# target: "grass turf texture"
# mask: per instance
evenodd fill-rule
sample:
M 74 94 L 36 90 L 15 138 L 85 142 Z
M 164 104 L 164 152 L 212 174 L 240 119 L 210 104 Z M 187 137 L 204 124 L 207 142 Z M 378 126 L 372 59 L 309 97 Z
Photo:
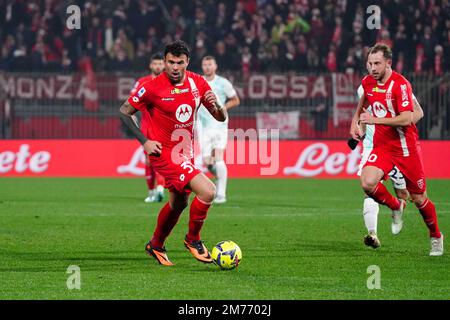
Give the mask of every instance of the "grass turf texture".
M 222 271 L 213 265 L 206 265 L 194 260 L 183 246 L 183 238 L 187 231 L 188 211 L 186 210 L 166 244 L 170 258 L 176 265 L 170 268 L 160 266 L 144 253 L 144 246 L 153 231 L 160 204 L 144 204 L 145 182 L 141 179 L 72 179 L 40 178 L 0 178 L 0 299 L 448 299 L 450 295 L 449 252 L 440 257 L 429 257 L 428 231 L 415 208 L 409 203 L 404 217 L 405 223 L 403 231 L 397 237 L 390 234 L 390 217 L 388 209 L 381 207 L 379 219 L 379 236 L 383 247 L 375 250 L 364 246 L 362 241 L 365 231 L 361 210 L 363 197 L 356 180 L 230 180 L 228 204 L 212 206 L 201 236 L 209 248 L 219 241 L 229 239 L 238 243 L 243 252 L 243 260 L 237 270 Z M 429 194 L 436 204 L 442 230 L 450 236 L 450 227 L 448 193 L 450 181 L 429 180 Z M 78 265 L 81 270 L 81 290 L 68 290 L 66 285 L 68 265 Z M 371 265 L 378 265 L 381 271 L 381 290 L 369 290 L 366 285 L 369 275 L 366 268 Z

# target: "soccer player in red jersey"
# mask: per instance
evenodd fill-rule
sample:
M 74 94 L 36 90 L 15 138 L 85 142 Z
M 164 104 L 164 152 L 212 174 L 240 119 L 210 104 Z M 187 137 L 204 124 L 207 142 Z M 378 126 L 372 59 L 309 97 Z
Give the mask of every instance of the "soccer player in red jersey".
M 413 121 L 413 103 L 411 83 L 400 74 L 392 70 L 392 51 L 387 45 L 377 44 L 369 50 L 368 63 L 370 74 L 362 79 L 364 93 L 359 102 L 358 107 L 352 122 L 351 131 L 353 139 L 361 139 L 361 134 L 358 122 L 365 124 L 374 125 L 375 131 L 373 137 L 373 149 L 364 166 L 361 175 L 361 184 L 365 193 L 379 203 L 385 205 L 391 209 L 394 215 L 401 215 L 406 204 L 403 199 L 398 199 L 390 194 L 381 181 L 396 165 L 405 177 L 407 188 L 413 201 L 419 210 L 429 230 L 431 245 L 430 256 L 441 256 L 444 250 L 443 235 L 439 230 L 435 206 L 426 193 L 426 184 L 417 129 Z M 372 106 L 372 114 L 362 111 L 366 102 Z
M 155 202 L 155 201 L 160 202 L 164 199 L 164 179 L 158 174 L 155 171 L 149 160 L 148 156 L 146 154 L 145 172 L 145 176 L 147 184 L 148 190 L 148 195 L 144 200 L 146 203 Z M 130 95 L 133 95 L 137 92 L 137 88 L 142 84 L 147 81 L 149 81 L 160 74 L 164 71 L 164 57 L 158 53 L 151 56 L 149 67 L 150 74 L 146 76 L 139 78 L 134 85 L 132 90 L 130 91 Z M 142 132 L 146 132 L 149 120 L 150 114 L 146 110 L 142 110 L 142 117 L 140 127 Z M 135 121 L 138 120 L 134 117 Z
M 219 121 L 225 121 L 227 117 L 226 109 L 218 103 L 217 98 L 204 78 L 197 74 L 186 70 L 189 63 L 190 52 L 188 47 L 183 41 L 179 40 L 165 46 L 164 59 L 165 71 L 153 79 L 142 84 L 136 89 L 136 93 L 128 98 L 120 108 L 120 117 L 145 149 L 155 170 L 165 178 L 166 186 L 169 190 L 169 201 L 161 210 L 158 216 L 157 223 L 153 236 L 146 246 L 147 253 L 155 257 L 160 264 L 167 266 L 174 265 L 168 258 L 164 244 L 166 239 L 177 222 L 181 213 L 187 206 L 190 192 L 196 193 L 190 208 L 190 215 L 188 232 L 185 238 L 184 244 L 194 257 L 201 262 L 211 263 L 212 259 L 206 247 L 200 239 L 200 232 L 216 192 L 214 183 L 199 170 L 193 163 L 193 131 L 196 112 L 201 103 L 206 107 L 214 118 Z M 150 112 L 149 123 L 145 134 L 137 127 L 131 117 L 136 111 L 146 111 Z

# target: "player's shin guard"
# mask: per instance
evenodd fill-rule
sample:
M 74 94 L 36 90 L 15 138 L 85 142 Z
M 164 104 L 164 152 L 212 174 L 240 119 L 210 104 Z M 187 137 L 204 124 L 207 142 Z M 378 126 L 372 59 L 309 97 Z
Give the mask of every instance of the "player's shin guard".
M 363 214 L 365 225 L 369 233 L 374 232 L 372 233 L 377 233 L 377 221 L 379 209 L 379 206 L 377 202 L 376 203 L 374 199 L 368 197 L 364 199 L 363 212 Z
M 170 206 L 169 201 L 161 210 L 158 216 L 157 225 L 150 243 L 155 247 L 162 248 L 166 239 L 169 235 L 176 224 L 177 223 L 182 211 L 173 210 Z
M 150 164 L 146 164 L 145 167 L 145 176 L 147 185 L 149 190 L 153 190 L 155 187 L 155 179 L 156 173 L 153 168 Z
M 200 240 L 200 231 L 206 218 L 208 209 L 210 208 L 211 204 L 200 200 L 196 195 L 192 202 L 190 207 L 190 211 L 189 230 L 187 235 L 187 239 L 189 242 L 196 241 Z
M 367 193 L 370 197 L 380 204 L 384 204 L 392 210 L 399 210 L 401 205 L 399 200 L 395 197 L 391 195 L 385 186 L 380 182 L 379 182 L 372 193 Z
M 218 161 L 215 163 L 217 175 L 217 196 L 225 198 L 226 194 L 227 176 L 227 167 L 225 163 L 225 161 L 221 160 L 222 161 Z
M 420 206 L 417 206 L 422 216 L 424 221 L 428 228 L 430 233 L 430 237 L 438 238 L 442 237 L 439 229 L 438 224 L 435 206 L 434 205 L 431 200 L 427 199 L 426 199 L 424 203 Z

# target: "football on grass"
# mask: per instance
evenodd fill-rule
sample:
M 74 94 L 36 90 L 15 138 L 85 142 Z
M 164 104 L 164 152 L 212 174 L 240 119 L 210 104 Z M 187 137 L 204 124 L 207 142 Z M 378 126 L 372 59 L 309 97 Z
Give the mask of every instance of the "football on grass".
M 228 240 L 220 242 L 214 246 L 211 253 L 214 263 L 222 269 L 226 270 L 230 270 L 236 268 L 239 264 L 242 258 L 242 253 L 240 248 L 235 242 Z

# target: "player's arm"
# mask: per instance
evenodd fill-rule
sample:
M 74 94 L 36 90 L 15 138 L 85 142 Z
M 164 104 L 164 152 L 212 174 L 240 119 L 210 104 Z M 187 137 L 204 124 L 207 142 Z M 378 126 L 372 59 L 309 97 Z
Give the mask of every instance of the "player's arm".
M 350 130 L 350 134 L 352 138 L 359 141 L 363 135 L 363 133 L 359 124 L 360 116 L 362 114 L 364 110 L 364 106 L 366 102 L 365 95 L 363 94 L 360 98 L 352 120 Z
M 228 110 L 227 111 L 239 105 L 240 103 L 240 99 L 236 91 L 230 81 L 224 78 L 224 87 L 223 87 L 227 100 L 224 107 Z
M 413 119 L 413 123 L 416 124 L 419 120 L 423 118 L 424 114 L 423 110 L 421 106 L 417 100 L 418 99 L 413 99 L 414 103 Z
M 227 100 L 224 107 L 225 107 L 227 111 L 239 105 L 240 103 L 240 97 L 239 99 L 238 95 L 235 95 L 233 96 Z
M 402 112 L 397 116 L 390 118 L 377 118 L 368 113 L 367 112 L 360 115 L 360 119 L 361 123 L 368 124 L 373 124 L 386 125 L 394 127 L 402 127 L 411 125 L 413 122 L 413 112 L 411 111 L 405 111 L 403 112 Z
M 128 101 L 125 101 L 120 108 L 120 118 L 122 122 L 126 125 L 133 135 L 143 146 L 145 150 L 148 154 L 152 154 L 156 155 L 161 153 L 161 149 L 162 147 L 160 142 L 154 141 L 149 140 L 141 131 L 136 123 L 133 119 L 134 115 L 138 110 L 133 107 Z
M 228 115 L 226 107 L 220 104 L 215 94 L 210 90 L 208 90 L 205 94 L 203 98 L 203 101 L 205 106 L 212 116 L 218 121 L 223 122 L 227 119 Z

